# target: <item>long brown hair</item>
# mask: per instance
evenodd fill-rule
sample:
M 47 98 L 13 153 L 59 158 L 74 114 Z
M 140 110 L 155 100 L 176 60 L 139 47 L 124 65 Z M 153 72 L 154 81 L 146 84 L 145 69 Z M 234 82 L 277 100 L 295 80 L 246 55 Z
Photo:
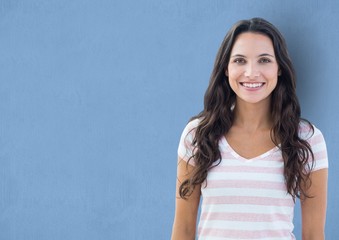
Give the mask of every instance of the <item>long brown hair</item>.
M 302 196 L 308 197 L 305 191 L 305 186 L 310 186 L 309 177 L 309 168 L 313 166 L 313 153 L 308 142 L 299 136 L 299 127 L 301 120 L 309 125 L 310 131 L 314 130 L 310 122 L 300 117 L 301 112 L 299 103 L 296 94 L 296 78 L 294 69 L 290 58 L 287 51 L 287 47 L 284 39 L 280 32 L 269 22 L 261 18 L 255 18 L 248 20 L 243 20 L 238 22 L 229 30 L 222 43 L 217 54 L 209 84 L 204 97 L 204 110 L 190 120 L 199 118 L 200 122 L 196 128 L 192 144 L 194 147 L 193 155 L 188 162 L 193 160 L 195 164 L 194 171 L 191 178 L 182 182 L 179 189 L 180 197 L 185 198 L 190 195 L 195 186 L 203 183 L 206 180 L 209 169 L 221 163 L 221 154 L 218 147 L 220 138 L 228 132 L 232 125 L 233 121 L 233 114 L 232 107 L 235 104 L 236 96 L 229 84 L 228 78 L 225 74 L 229 61 L 232 48 L 236 39 L 239 34 L 246 32 L 260 33 L 270 38 L 272 42 L 276 58 L 280 71 L 277 84 L 271 95 L 271 111 L 273 122 L 273 126 L 271 130 L 271 138 L 275 145 L 281 149 L 282 155 L 284 162 L 284 177 L 288 193 L 294 198 Z M 310 166 L 308 160 L 312 158 L 312 163 Z

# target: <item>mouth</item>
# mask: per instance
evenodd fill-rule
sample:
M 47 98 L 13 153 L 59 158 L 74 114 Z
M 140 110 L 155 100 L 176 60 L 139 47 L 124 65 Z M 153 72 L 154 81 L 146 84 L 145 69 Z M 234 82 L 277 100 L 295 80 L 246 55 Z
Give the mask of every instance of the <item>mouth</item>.
M 246 82 L 242 82 L 240 83 L 243 87 L 252 89 L 256 89 L 260 88 L 266 84 L 262 82 L 260 83 L 256 82 L 258 83 L 250 83 Z

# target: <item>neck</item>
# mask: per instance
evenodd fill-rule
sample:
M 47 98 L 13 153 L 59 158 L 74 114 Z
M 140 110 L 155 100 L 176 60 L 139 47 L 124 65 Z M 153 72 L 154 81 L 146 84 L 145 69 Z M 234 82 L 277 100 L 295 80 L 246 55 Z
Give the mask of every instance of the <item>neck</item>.
M 265 102 L 255 103 L 254 104 L 245 102 L 238 99 L 235 106 L 234 113 L 234 120 L 233 125 L 241 127 L 249 132 L 253 132 L 266 130 L 270 130 L 272 127 L 272 120 L 270 110 L 270 103 L 266 101 Z

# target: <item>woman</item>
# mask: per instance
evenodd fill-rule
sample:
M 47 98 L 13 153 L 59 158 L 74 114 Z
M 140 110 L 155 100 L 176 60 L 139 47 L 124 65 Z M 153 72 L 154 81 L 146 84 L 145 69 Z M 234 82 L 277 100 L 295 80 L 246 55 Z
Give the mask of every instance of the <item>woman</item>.
M 302 213 L 302 240 L 324 240 L 327 194 L 327 172 L 328 162 L 325 142 L 321 132 L 307 121 L 300 118 L 300 108 L 296 94 L 295 73 L 283 37 L 275 27 L 264 19 L 254 18 L 236 23 L 227 34 L 218 52 L 208 88 L 205 94 L 203 111 L 189 122 L 182 134 L 178 149 L 177 192 L 175 216 L 172 235 L 172 240 L 201 239 L 270 239 L 295 239 L 293 232 L 293 211 L 296 198 L 300 198 Z M 198 229 L 196 226 L 200 197 L 202 200 Z

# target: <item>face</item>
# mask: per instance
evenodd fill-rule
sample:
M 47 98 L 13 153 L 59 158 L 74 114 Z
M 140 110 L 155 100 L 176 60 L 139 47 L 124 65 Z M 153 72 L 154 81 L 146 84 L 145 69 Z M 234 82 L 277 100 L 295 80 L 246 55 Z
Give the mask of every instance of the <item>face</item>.
M 239 35 L 236 40 L 232 49 L 228 66 L 226 73 L 229 79 L 230 86 L 237 96 L 237 101 L 243 101 L 249 103 L 270 102 L 270 95 L 277 85 L 279 68 L 275 57 L 273 45 L 271 39 L 263 34 L 247 32 Z

